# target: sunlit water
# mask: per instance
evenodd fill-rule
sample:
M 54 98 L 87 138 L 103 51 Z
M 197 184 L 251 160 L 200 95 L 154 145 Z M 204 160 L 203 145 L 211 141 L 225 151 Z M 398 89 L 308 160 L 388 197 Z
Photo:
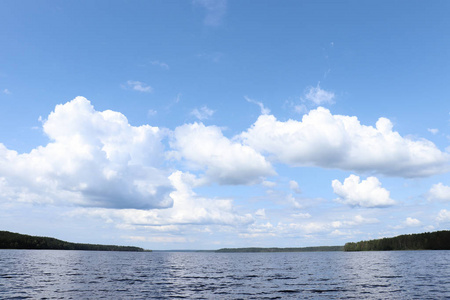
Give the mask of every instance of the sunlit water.
M 24 250 L 0 250 L 0 299 L 159 299 L 163 298 L 212 299 L 363 299 L 450 299 L 450 251 L 355 252 L 277 253 L 150 253 Z

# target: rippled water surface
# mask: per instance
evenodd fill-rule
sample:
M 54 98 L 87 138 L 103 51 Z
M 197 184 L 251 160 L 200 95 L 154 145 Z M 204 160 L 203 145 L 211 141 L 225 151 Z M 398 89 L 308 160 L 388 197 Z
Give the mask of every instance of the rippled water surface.
M 277 253 L 177 253 L 157 252 L 153 253 L 23 250 L 0 250 L 0 299 L 159 299 L 163 298 L 214 299 L 366 299 L 450 299 L 450 251 L 353 252 Z

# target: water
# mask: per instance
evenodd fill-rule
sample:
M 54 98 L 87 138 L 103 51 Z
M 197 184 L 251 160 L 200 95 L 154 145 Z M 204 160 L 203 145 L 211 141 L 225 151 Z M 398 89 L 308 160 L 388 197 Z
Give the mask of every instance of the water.
M 180 298 L 195 299 L 374 299 L 450 299 L 450 251 L 352 252 L 279 253 L 159 253 L 103 252 L 39 250 L 0 250 L 0 299 L 176 299 Z

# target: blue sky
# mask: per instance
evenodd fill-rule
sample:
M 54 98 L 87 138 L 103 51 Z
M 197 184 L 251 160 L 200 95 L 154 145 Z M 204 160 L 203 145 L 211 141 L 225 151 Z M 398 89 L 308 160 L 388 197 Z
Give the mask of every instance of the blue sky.
M 411 233 L 448 229 L 450 224 L 450 122 L 450 26 L 448 1 L 342 1 L 237 1 L 215 0 L 170 1 L 5 1 L 0 4 L 0 229 L 82 242 L 135 245 L 151 249 L 215 249 L 223 247 L 263 246 L 293 247 L 342 244 L 346 242 Z

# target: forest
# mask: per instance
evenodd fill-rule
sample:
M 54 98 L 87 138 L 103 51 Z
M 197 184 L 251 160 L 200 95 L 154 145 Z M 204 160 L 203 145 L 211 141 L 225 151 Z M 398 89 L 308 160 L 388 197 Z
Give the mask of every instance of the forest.
M 396 237 L 371 240 L 365 241 L 346 243 L 344 247 L 344 251 L 378 251 L 401 250 L 450 250 L 450 231 L 438 231 L 434 232 L 429 232 L 417 234 L 400 235 Z
M 138 252 L 149 251 L 138 247 L 128 246 L 106 245 L 93 244 L 75 243 L 68 242 L 48 237 L 33 236 L 4 231 L 0 231 L 0 249 L 19 249 L 64 250 L 80 250 L 103 251 L 131 251 Z

